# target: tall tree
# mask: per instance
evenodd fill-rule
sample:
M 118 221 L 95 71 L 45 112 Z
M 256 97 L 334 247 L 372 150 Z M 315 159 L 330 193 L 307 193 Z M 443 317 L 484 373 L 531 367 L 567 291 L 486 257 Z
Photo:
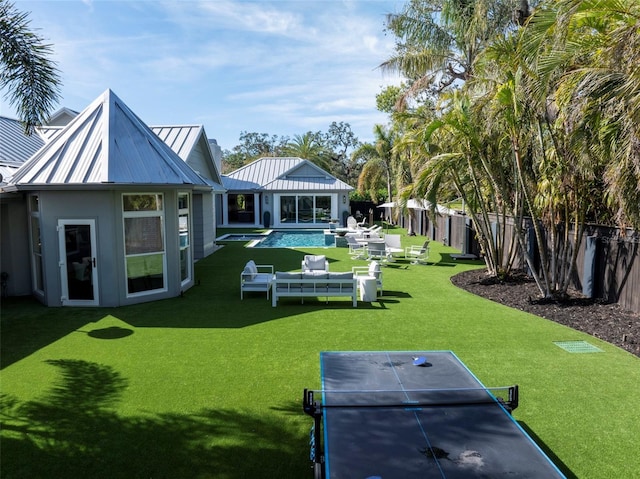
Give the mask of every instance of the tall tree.
M 52 47 L 30 29 L 28 14 L 19 12 L 12 3 L 6 0 L 0 0 L 0 89 L 6 89 L 5 98 L 17 109 L 20 119 L 23 123 L 27 134 L 31 134 L 36 126 L 41 125 L 47 121 L 50 113 L 59 98 L 60 77 L 54 62 L 49 58 L 53 51 Z
M 395 160 L 393 148 L 396 137 L 394 131 L 386 128 L 382 125 L 376 124 L 373 129 L 374 137 L 374 143 L 362 143 L 352 154 L 352 160 L 364 162 L 363 167 L 358 180 L 358 189 L 361 193 L 368 192 L 373 201 L 377 201 L 377 191 L 383 186 L 387 192 L 387 200 L 392 202 L 393 196 L 394 166 Z
M 324 144 L 323 138 L 321 132 L 313 132 L 309 131 L 302 135 L 294 135 L 294 138 L 285 145 L 283 149 L 283 155 L 288 156 L 299 157 L 310 161 L 322 168 L 326 170 L 330 170 L 329 154 Z
M 387 27 L 396 37 L 396 53 L 382 64 L 382 68 L 400 72 L 408 79 L 410 87 L 407 91 L 407 96 L 415 96 L 426 90 L 436 96 L 447 89 L 463 83 L 473 76 L 477 56 L 497 35 L 515 28 L 514 17 L 519 21 L 529 13 L 528 2 L 520 0 L 410 0 L 399 14 L 390 14 L 387 18 Z
M 331 161 L 329 170 L 333 175 L 349 184 L 356 184 L 359 173 L 358 165 L 350 160 L 350 152 L 359 146 L 359 140 L 353 132 L 349 123 L 333 121 L 330 125 L 328 130 L 324 137 L 327 151 L 330 152 L 330 157 Z
M 614 219 L 619 225 L 640 228 L 640 115 L 640 77 L 636 68 L 640 61 L 640 3 L 634 0 L 560 0 L 553 2 L 547 1 L 531 18 L 529 28 L 530 34 L 523 43 L 523 50 L 552 95 L 558 110 L 558 122 L 571 126 L 575 151 L 589 153 L 589 161 L 602 166 L 601 172 L 594 173 L 603 179 L 607 202 L 613 210 Z

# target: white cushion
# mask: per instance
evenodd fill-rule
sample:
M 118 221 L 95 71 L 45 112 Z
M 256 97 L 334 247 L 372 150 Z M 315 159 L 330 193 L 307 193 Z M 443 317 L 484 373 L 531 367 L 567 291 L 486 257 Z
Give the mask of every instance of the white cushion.
M 372 261 L 369 266 L 369 275 L 377 277 L 380 273 L 381 272 L 380 265 L 377 261 Z
M 353 273 L 351 272 L 332 272 L 328 274 L 328 279 L 334 279 L 338 280 L 353 279 Z
M 253 280 L 254 276 L 251 270 L 248 265 L 244 267 L 243 273 L 243 277 L 245 281 L 249 281 Z
M 247 262 L 245 269 L 248 268 L 249 271 L 248 271 L 251 275 L 251 279 L 254 279 L 258 272 L 257 267 L 254 261 L 253 260 L 249 260 L 251 261 Z
M 325 270 L 326 256 L 322 255 L 306 255 L 305 258 L 305 268 L 311 270 Z

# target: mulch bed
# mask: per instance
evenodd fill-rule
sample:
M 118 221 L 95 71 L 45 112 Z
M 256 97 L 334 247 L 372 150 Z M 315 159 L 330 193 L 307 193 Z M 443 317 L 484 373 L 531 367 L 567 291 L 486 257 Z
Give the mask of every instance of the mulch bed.
M 551 320 L 589 334 L 626 350 L 640 357 L 640 315 L 624 310 L 616 304 L 586 298 L 578 291 L 569 291 L 568 297 L 561 300 L 543 300 L 534 281 L 526 275 L 515 275 L 504 282 L 488 277 L 484 270 L 473 270 L 458 274 L 451 279 L 453 284 L 474 294 L 511 307 Z

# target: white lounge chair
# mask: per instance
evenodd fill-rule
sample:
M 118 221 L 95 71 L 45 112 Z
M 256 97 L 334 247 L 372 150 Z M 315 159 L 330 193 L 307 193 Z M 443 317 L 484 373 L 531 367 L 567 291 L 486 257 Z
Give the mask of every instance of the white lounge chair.
M 350 230 L 357 230 L 358 228 L 357 220 L 353 216 L 349 216 L 347 219 L 347 228 Z
M 302 272 L 312 272 L 316 271 L 323 272 L 329 272 L 329 263 L 325 255 L 305 255 L 301 263 Z
M 366 257 L 366 252 L 367 248 L 365 243 L 361 243 L 356 240 L 356 236 L 349 234 L 345 236 L 349 250 L 349 254 L 352 259 L 362 259 Z
M 404 251 L 401 245 L 401 235 L 397 234 L 386 234 L 384 238 L 385 243 L 386 247 L 387 257 L 391 262 L 393 259 L 393 253 L 403 253 Z
M 415 245 L 405 248 L 405 259 L 411 260 L 411 264 L 427 264 L 427 260 L 429 255 L 429 246 L 430 240 L 426 240 L 422 246 Z

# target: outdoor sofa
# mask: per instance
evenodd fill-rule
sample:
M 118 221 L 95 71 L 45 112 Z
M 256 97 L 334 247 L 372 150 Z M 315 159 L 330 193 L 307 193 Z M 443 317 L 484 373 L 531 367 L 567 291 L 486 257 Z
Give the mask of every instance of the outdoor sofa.
M 348 297 L 352 299 L 353 307 L 357 307 L 357 298 L 358 290 L 355 275 L 351 272 L 334 272 L 314 271 L 305 273 L 299 272 L 276 272 L 273 279 L 272 286 L 272 307 L 276 306 L 279 298 L 288 297 L 300 297 L 303 303 L 305 297 L 323 297 L 327 298 L 327 303 L 329 297 Z

